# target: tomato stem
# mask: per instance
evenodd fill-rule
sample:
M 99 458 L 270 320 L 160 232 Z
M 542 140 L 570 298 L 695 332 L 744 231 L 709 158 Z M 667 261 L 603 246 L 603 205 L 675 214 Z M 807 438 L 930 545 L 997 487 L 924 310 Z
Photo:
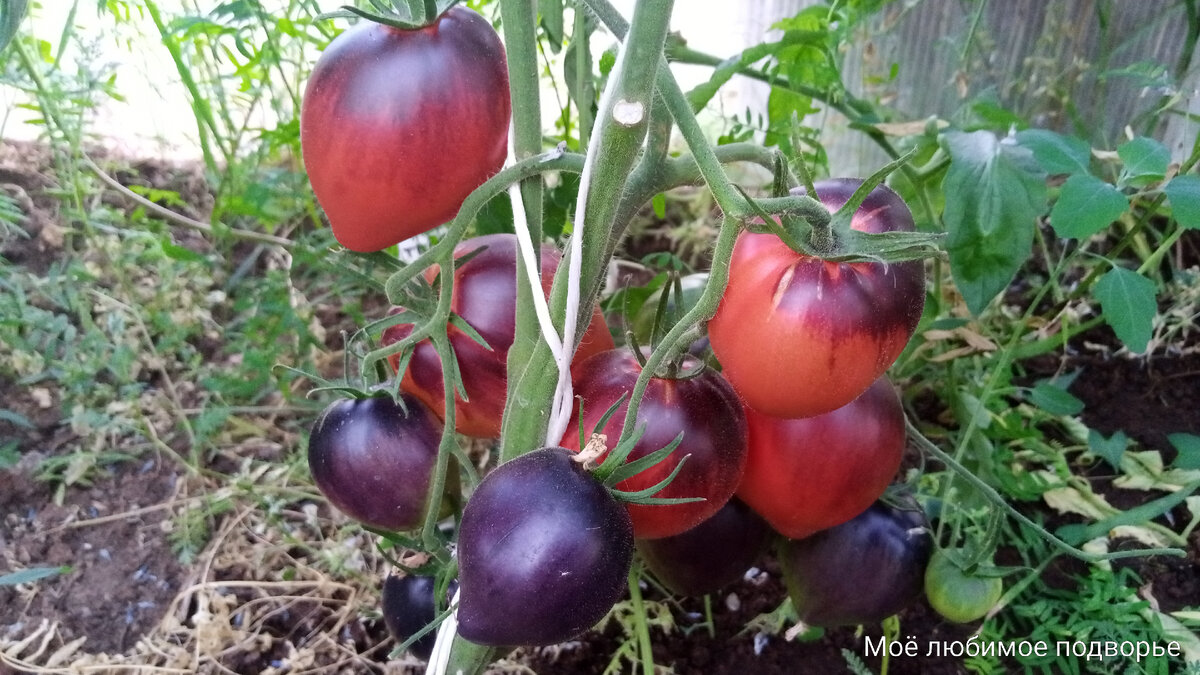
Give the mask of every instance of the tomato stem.
M 646 617 L 646 612 L 639 584 L 639 572 L 636 566 L 629 571 L 628 584 L 633 612 L 634 629 L 638 644 L 638 651 L 643 675 L 655 675 L 655 668 L 652 649 Z

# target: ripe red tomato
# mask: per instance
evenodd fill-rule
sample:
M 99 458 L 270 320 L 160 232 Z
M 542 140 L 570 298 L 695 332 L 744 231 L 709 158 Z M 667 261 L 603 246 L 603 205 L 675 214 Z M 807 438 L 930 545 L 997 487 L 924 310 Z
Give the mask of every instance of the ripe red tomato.
M 712 348 L 722 367 L 722 372 L 747 404 L 762 413 L 780 417 L 805 417 L 828 412 L 849 403 L 890 367 L 913 334 L 924 305 L 924 269 L 920 261 L 897 263 L 836 263 L 798 254 L 772 234 L 741 233 L 736 243 L 730 265 L 728 285 L 717 312 L 708 325 Z M 897 193 L 882 185 L 871 192 L 853 216 L 852 228 L 866 232 L 913 231 L 912 215 Z M 855 179 L 835 179 L 815 184 L 819 200 L 831 210 L 837 210 L 862 182 Z
M 905 424 L 900 401 L 889 381 L 881 377 L 856 400 L 832 412 L 808 418 L 785 419 L 770 417 L 747 407 L 746 413 L 749 429 L 749 458 L 737 494 L 778 532 L 791 539 L 799 539 L 849 520 L 862 512 L 881 496 L 899 468 L 905 444 Z
M 515 313 L 517 240 L 513 234 L 492 234 L 461 241 L 455 249 L 455 258 L 483 249 L 463 265 L 456 265 L 451 309 L 479 332 L 491 348 L 490 352 L 452 325 L 448 331 L 459 365 L 468 401 L 457 399 L 455 430 L 466 435 L 483 438 L 499 437 L 506 395 L 507 379 L 507 355 L 515 336 Z M 401 383 L 402 388 L 416 396 L 444 419 L 444 399 L 441 363 L 431 342 L 427 340 L 418 344 Z M 578 364 L 591 355 L 613 348 L 614 343 L 598 307 L 578 348 L 573 363 Z M 542 281 L 547 296 L 560 258 L 559 251 L 544 245 L 541 253 Z M 400 324 L 384 331 L 380 341 L 387 346 L 411 334 L 412 324 Z M 435 266 L 425 273 L 431 280 L 438 271 Z M 393 368 L 398 367 L 398 356 L 391 359 Z
M 453 219 L 466 196 L 501 168 L 507 153 L 507 138 L 511 109 L 504 47 L 490 24 L 472 10 L 456 5 L 428 27 L 407 31 L 364 20 L 337 37 L 318 59 L 304 92 L 300 121 L 303 160 L 317 198 L 328 217 L 337 240 L 351 250 L 366 252 L 382 249 Z
M 330 404 L 315 422 L 309 438 L 308 463 L 317 487 L 332 504 L 347 515 L 369 526 L 396 531 L 409 530 L 420 526 L 430 497 L 430 483 L 436 462 L 442 426 L 430 410 L 410 396 L 403 397 L 403 407 L 390 397 L 376 396 L 362 399 L 341 399 Z M 458 489 L 456 482 L 449 489 Z
M 681 534 L 711 517 L 730 499 L 739 484 L 746 461 L 746 422 L 742 407 L 731 387 L 717 372 L 708 370 L 684 379 L 652 378 L 639 405 L 637 423 L 647 423 L 645 433 L 629 456 L 629 462 L 666 446 L 683 432 L 682 442 L 665 461 L 617 484 L 619 490 L 634 491 L 649 488 L 667 478 L 684 456 L 690 456 L 674 480 L 655 496 L 663 498 L 701 497 L 704 501 L 667 505 L 627 504 L 637 539 L 650 539 Z M 594 356 L 579 364 L 576 373 L 576 395 L 584 401 L 584 432 L 589 435 L 608 408 L 624 394 L 632 390 L 642 368 L 630 351 L 614 349 Z M 600 433 L 606 434 L 610 447 L 616 445 L 628 406 L 624 401 Z M 577 413 L 567 428 L 562 443 L 569 449 L 579 451 L 579 422 Z

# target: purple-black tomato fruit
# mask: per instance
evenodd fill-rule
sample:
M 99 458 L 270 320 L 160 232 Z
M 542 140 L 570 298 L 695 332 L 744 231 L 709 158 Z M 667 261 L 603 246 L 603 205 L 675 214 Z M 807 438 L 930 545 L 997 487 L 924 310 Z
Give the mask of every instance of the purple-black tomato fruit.
M 417 575 L 389 575 L 383 585 L 381 599 L 383 618 L 388 631 L 398 643 L 403 643 L 431 623 L 437 615 L 435 595 L 437 582 L 436 577 Z M 431 631 L 415 641 L 408 650 L 422 660 L 427 660 L 432 652 L 436 639 L 436 631 Z M 451 580 L 446 592 L 447 600 L 452 597 L 458 584 Z M 442 607 L 449 603 L 442 601 Z
M 473 643 L 491 646 L 549 645 L 575 638 L 603 618 L 624 591 L 634 549 L 632 525 L 627 510 L 563 448 L 542 448 L 502 464 L 483 479 L 464 507 L 458 541 L 460 597 L 458 611 L 459 635 Z
M 785 583 L 800 619 L 810 625 L 829 627 L 844 625 L 876 624 L 902 610 L 919 598 L 923 590 L 924 574 L 934 546 L 928 523 L 923 513 L 915 504 L 899 509 L 877 502 L 854 519 L 799 540 L 782 540 L 778 553 Z
M 361 399 L 341 399 L 329 405 L 316 421 L 309 438 L 308 463 L 317 487 L 336 508 L 365 525 L 392 531 L 410 530 L 421 525 L 429 497 L 431 477 L 435 467 L 442 426 L 433 413 L 412 396 L 402 396 L 404 407 L 388 396 L 377 396 Z
M 737 498 L 732 498 L 712 516 L 684 533 L 669 537 L 636 541 L 636 546 L 648 568 L 667 589 L 676 594 L 687 596 L 701 596 L 715 592 L 740 578 L 755 563 L 765 547 L 772 532 L 764 520 Z

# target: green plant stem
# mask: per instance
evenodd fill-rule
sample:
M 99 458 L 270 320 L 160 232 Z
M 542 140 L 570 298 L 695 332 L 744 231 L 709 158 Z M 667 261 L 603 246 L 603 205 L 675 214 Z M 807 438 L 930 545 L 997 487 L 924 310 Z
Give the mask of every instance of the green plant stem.
M 906 427 L 909 438 L 915 441 L 923 451 L 931 455 L 969 483 L 994 506 L 1031 529 L 1055 548 L 1067 555 L 1091 563 L 1121 558 L 1157 555 L 1186 556 L 1184 550 L 1173 548 L 1154 548 L 1098 554 L 1092 554 L 1074 547 L 1057 537 L 1010 505 L 997 491 L 929 440 L 906 417 Z
M 484 672 L 488 665 L 502 653 L 499 649 L 475 644 L 470 642 L 458 635 L 454 636 L 446 673 L 460 675 L 474 675 Z
M 634 431 L 639 406 L 646 387 L 658 368 L 683 350 L 693 329 L 714 316 L 728 281 L 729 263 L 740 227 L 737 220 L 727 215 L 723 220 L 713 251 L 713 262 L 706 285 L 695 305 L 671 328 L 648 358 L 631 392 L 620 440 L 627 440 Z
M 588 185 L 586 207 L 577 215 L 586 225 L 581 238 L 582 257 L 579 261 L 579 302 L 575 336 L 564 336 L 564 343 L 576 344 L 588 324 L 595 300 L 602 286 L 610 256 L 607 246 L 612 232 L 625 226 L 616 222 L 620 200 L 615 197 L 624 193 L 639 156 L 647 130 L 657 68 L 645 68 L 646 63 L 659 64 L 668 28 L 673 0 L 640 0 L 636 5 L 633 21 L 607 86 L 588 150 L 594 169 L 593 175 L 584 177 Z M 501 436 L 500 461 L 506 461 L 540 447 L 544 441 L 558 378 L 557 367 L 549 347 L 543 340 L 539 340 L 529 360 L 516 376 L 516 384 L 510 386 Z M 560 321 L 565 317 L 571 262 L 569 254 L 559 266 L 551 293 L 551 314 Z
M 465 199 L 458 213 L 436 245 L 426 250 L 413 261 L 392 275 L 385 284 L 389 299 L 393 298 L 399 290 L 442 256 L 447 249 L 451 250 L 456 246 L 466 229 L 489 201 L 508 190 L 511 185 L 530 176 L 553 171 L 582 172 L 585 159 L 581 154 L 552 151 L 522 160 L 503 170 L 488 180 Z
M 154 0 L 146 0 L 145 7 L 155 25 L 183 83 L 191 98 L 191 104 L 196 116 L 198 137 L 206 169 L 215 176 L 220 173 L 216 158 L 209 142 L 209 130 L 216 134 L 218 128 L 206 98 L 201 94 L 190 69 L 184 61 L 182 53 L 177 43 L 169 32 Z
M 501 0 L 500 6 L 502 17 L 512 102 L 514 162 L 541 152 L 542 138 L 539 69 L 537 48 L 535 0 Z M 516 372 L 529 361 L 540 334 L 533 298 L 533 292 L 542 293 L 540 288 L 534 289 L 530 286 L 523 256 L 517 256 L 517 285 L 514 340 L 507 356 L 508 372 Z M 540 260 L 543 225 L 543 183 L 539 173 L 522 180 L 520 187 L 525 217 L 536 258 Z M 515 384 L 509 381 L 509 389 Z
M 655 669 L 651 642 L 646 617 L 646 613 L 640 587 L 638 570 L 636 566 L 630 570 L 628 577 L 628 585 L 634 618 L 634 625 L 637 639 L 641 666 L 643 675 L 655 675 Z

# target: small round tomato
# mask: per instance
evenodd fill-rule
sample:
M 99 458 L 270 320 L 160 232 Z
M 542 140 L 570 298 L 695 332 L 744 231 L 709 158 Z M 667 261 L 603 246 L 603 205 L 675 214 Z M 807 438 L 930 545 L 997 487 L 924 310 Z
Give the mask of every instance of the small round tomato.
M 984 617 L 997 603 L 1002 595 L 1003 585 L 1001 578 L 994 576 L 988 577 L 966 573 L 942 548 L 933 554 L 925 574 L 925 590 L 930 606 L 947 620 L 957 623 L 969 623 Z
M 671 483 L 653 496 L 663 498 L 700 498 L 704 501 L 667 505 L 628 504 L 636 538 L 647 539 L 677 535 L 691 529 L 718 511 L 731 498 L 741 479 L 747 456 L 745 415 L 737 396 L 720 374 L 706 368 L 694 376 L 678 378 L 651 377 L 638 409 L 637 423 L 647 428 L 627 459 L 632 462 L 667 445 L 682 433 L 682 442 L 666 460 L 617 484 L 617 489 L 633 492 L 652 487 L 667 478 L 684 457 L 688 457 Z M 591 357 L 577 367 L 575 392 L 584 404 L 583 430 L 589 435 L 609 407 L 632 390 L 642 369 L 634 355 L 627 350 L 615 349 Z M 628 406 L 626 399 L 599 433 L 606 434 L 610 447 L 617 443 Z M 563 446 L 578 451 L 580 422 L 576 413 L 563 436 Z M 685 369 L 699 365 L 689 358 L 682 364 Z
M 308 463 L 316 485 L 332 504 L 347 515 L 369 526 L 394 531 L 408 530 L 421 526 L 430 494 L 430 483 L 437 456 L 442 426 L 431 411 L 411 396 L 401 396 L 403 405 L 387 395 L 360 399 L 341 399 L 330 404 L 316 421 L 309 437 Z
M 389 575 L 385 580 L 381 594 L 381 601 L 383 618 L 388 631 L 398 643 L 403 643 L 423 629 L 437 617 L 437 603 L 435 597 L 437 581 L 435 577 L 409 574 L 405 575 Z M 414 655 L 426 661 L 431 654 L 436 640 L 436 632 L 430 632 L 413 642 L 409 650 Z M 451 580 L 446 592 L 447 598 L 452 597 L 458 584 Z M 442 607 L 449 603 L 443 598 Z
M 463 510 L 458 542 L 460 597 L 458 610 L 459 634 L 470 642 L 490 646 L 549 645 L 575 638 L 603 618 L 624 592 L 634 549 L 632 526 L 627 511 L 563 448 L 542 448 L 502 464 L 483 479 Z
M 466 262 L 456 266 L 451 310 L 460 316 L 484 338 L 490 348 L 485 348 L 454 326 L 448 327 L 448 334 L 457 359 L 468 400 L 457 399 L 455 409 L 456 430 L 465 435 L 482 438 L 499 437 L 506 396 L 508 351 L 514 341 L 517 285 L 516 277 L 517 241 L 513 234 L 492 234 L 464 240 L 455 247 L 455 258 L 477 253 Z M 444 419 L 444 393 L 440 360 L 432 343 L 428 340 L 418 343 L 400 385 L 404 390 L 416 396 Z M 613 348 L 613 339 L 597 307 L 574 357 L 575 364 L 592 355 Z M 561 256 L 552 246 L 542 246 L 541 271 L 544 289 L 547 295 Z M 412 333 L 412 324 L 400 324 L 386 329 L 381 338 L 382 345 L 395 343 Z M 436 265 L 425 272 L 430 281 L 437 273 Z M 390 359 L 394 369 L 398 364 L 398 355 Z
M 489 22 L 462 5 L 447 10 L 431 25 L 415 30 L 404 30 L 363 20 L 334 39 L 318 60 L 306 86 L 299 120 L 303 161 L 316 196 L 327 214 L 337 241 L 353 251 L 377 251 L 453 219 L 466 196 L 501 168 L 506 156 L 511 107 L 504 46 Z
M 769 526 L 747 506 L 735 497 L 731 499 L 713 515 L 696 526 L 680 534 L 664 538 L 638 540 L 635 545 L 650 571 L 670 592 L 687 596 L 701 596 L 715 592 L 742 577 L 762 553 L 771 535 Z
M 805 417 L 828 412 L 851 402 L 891 366 L 912 336 L 924 305 L 924 268 L 920 261 L 897 263 L 838 263 L 796 253 L 773 234 L 742 233 L 736 242 L 730 264 L 727 288 L 717 311 L 708 326 L 712 348 L 727 378 L 750 408 L 778 417 Z M 882 185 L 870 193 L 853 216 L 852 228 L 864 232 L 913 231 L 913 216 L 897 193 Z M 862 182 L 855 179 L 837 179 L 816 183 L 817 197 L 832 211 L 844 204 Z
M 867 391 L 850 403 L 834 411 L 809 418 L 783 419 L 767 416 L 751 408 L 746 409 L 749 432 L 749 457 L 737 494 L 778 532 L 789 538 L 800 539 L 820 530 L 845 522 L 862 512 L 881 496 L 899 468 L 906 439 L 903 411 L 897 393 L 886 378 L 879 378 Z
M 914 501 L 900 509 L 878 502 L 854 519 L 799 540 L 783 540 L 777 549 L 784 580 L 800 620 L 810 625 L 827 627 L 878 623 L 908 606 L 920 597 L 925 571 L 933 546 L 927 519 Z

